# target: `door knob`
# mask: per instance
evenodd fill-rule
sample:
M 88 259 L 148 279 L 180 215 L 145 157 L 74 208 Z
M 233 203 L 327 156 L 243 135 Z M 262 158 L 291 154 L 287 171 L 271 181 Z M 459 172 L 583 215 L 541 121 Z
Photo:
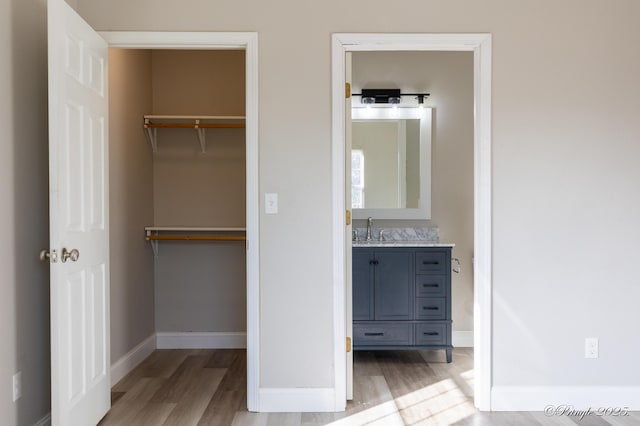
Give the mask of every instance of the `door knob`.
M 42 262 L 47 262 L 56 263 L 57 261 L 57 254 L 56 250 L 52 250 L 50 253 L 48 249 L 43 249 L 40 253 L 39 257 Z
M 62 248 L 61 256 L 61 260 L 64 264 L 69 259 L 74 262 L 78 261 L 79 256 L 79 252 L 77 249 L 73 249 L 69 252 L 66 248 Z

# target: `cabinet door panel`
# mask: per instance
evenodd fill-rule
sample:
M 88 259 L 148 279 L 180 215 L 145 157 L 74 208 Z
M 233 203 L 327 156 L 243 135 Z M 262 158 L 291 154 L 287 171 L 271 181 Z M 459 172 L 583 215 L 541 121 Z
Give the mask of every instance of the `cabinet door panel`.
M 412 319 L 413 306 L 412 275 L 413 269 L 411 266 L 412 253 L 405 251 L 396 250 L 392 251 L 375 251 L 375 275 L 374 282 L 375 290 L 374 311 L 376 320 L 408 320 Z
M 353 250 L 352 259 L 352 275 L 353 309 L 353 320 L 373 320 L 373 299 L 372 266 L 370 262 L 373 256 L 371 250 Z

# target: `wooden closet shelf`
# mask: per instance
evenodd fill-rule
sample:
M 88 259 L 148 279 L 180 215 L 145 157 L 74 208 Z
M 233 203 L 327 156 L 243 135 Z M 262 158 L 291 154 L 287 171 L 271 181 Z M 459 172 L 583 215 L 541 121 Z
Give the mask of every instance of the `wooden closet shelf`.
M 145 237 L 149 240 L 163 240 L 186 241 L 245 241 L 247 237 L 243 236 L 231 236 L 209 235 L 152 235 Z
M 185 128 L 196 129 L 200 128 L 204 129 L 211 128 L 244 128 L 246 127 L 244 123 L 198 123 L 200 124 L 192 123 L 145 123 L 145 128 Z
M 206 152 L 206 129 L 241 129 L 246 127 L 244 116 L 193 116 L 171 115 L 143 115 L 144 121 L 143 126 L 146 132 L 146 135 L 152 147 L 153 153 L 157 152 L 157 129 L 177 128 L 178 129 L 183 128 L 196 130 L 202 153 Z
M 145 227 L 146 236 L 146 240 L 150 242 L 155 256 L 158 256 L 158 241 L 197 241 L 224 242 L 247 241 L 245 236 L 246 228 L 242 227 Z M 163 232 L 167 232 L 169 234 L 159 235 Z

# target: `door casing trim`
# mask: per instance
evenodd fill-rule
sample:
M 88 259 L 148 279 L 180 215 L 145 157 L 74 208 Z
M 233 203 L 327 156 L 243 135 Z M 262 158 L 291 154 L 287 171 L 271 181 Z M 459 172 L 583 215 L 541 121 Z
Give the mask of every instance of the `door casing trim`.
M 332 219 L 333 281 L 335 393 L 337 409 L 344 410 L 346 405 L 346 359 L 344 349 L 346 334 L 345 287 L 347 270 L 345 256 L 345 162 L 345 52 L 361 51 L 474 51 L 474 264 L 474 405 L 483 411 L 491 410 L 492 346 L 492 143 L 491 131 L 491 34 L 349 34 L 343 33 L 332 35 L 332 201 Z
M 246 61 L 246 194 L 246 251 L 247 297 L 247 404 L 249 411 L 259 411 L 260 344 L 259 263 L 259 145 L 258 122 L 258 36 L 256 32 L 161 32 L 108 31 L 99 33 L 107 42 L 110 48 L 137 49 L 157 49 L 244 50 Z

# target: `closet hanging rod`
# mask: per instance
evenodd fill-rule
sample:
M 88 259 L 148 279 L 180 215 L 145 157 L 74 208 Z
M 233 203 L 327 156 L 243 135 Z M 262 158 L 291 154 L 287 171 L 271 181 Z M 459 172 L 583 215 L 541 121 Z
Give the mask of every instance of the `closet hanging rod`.
M 188 232 L 242 232 L 246 231 L 246 227 L 190 227 L 168 226 L 155 227 L 153 226 L 149 226 L 144 228 L 146 232 L 147 231 L 165 231 Z

